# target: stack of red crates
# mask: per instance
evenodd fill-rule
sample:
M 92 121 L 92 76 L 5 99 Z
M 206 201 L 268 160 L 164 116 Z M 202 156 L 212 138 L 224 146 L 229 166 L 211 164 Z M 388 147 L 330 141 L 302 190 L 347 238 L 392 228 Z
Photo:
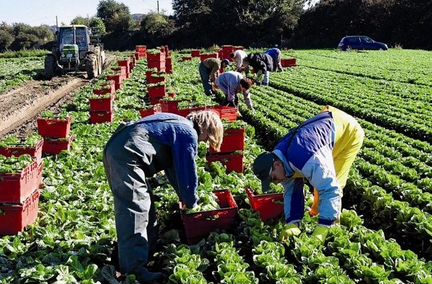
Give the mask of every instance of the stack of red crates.
M 65 119 L 47 119 L 41 118 L 37 119 L 38 131 L 40 135 L 44 137 L 43 149 L 42 150 L 44 154 L 49 154 L 56 155 L 63 151 L 69 151 L 74 137 L 70 133 L 72 121 L 72 117 L 69 117 Z
M 99 98 L 94 97 L 89 99 L 90 105 L 90 122 L 93 124 L 104 123 L 106 122 L 111 123 L 113 120 L 113 113 L 114 115 L 113 107 L 115 96 L 114 94 L 110 94 L 108 95 L 102 96 Z
M 14 147 L 0 148 L 0 154 L 7 157 L 16 156 L 27 154 L 31 155 L 35 160 L 20 173 L 10 173 L 0 174 L 0 213 L 0 235 L 16 234 L 24 230 L 25 227 L 35 222 L 38 212 L 38 206 L 40 193 L 39 188 L 42 181 L 43 162 L 42 161 L 42 151 L 43 143 L 42 141 L 34 147 L 30 147 L 18 146 Z
M 161 51 L 160 49 L 158 52 L 147 53 L 147 61 L 148 69 L 155 68 L 159 71 L 157 72 L 165 72 L 165 63 L 166 59 L 165 50 Z
M 135 59 L 138 60 L 145 59 L 147 56 L 147 49 L 146 45 L 136 45 L 135 54 Z
M 130 78 L 131 74 L 130 63 L 130 59 L 128 58 L 129 59 L 119 60 L 118 61 L 118 66 L 119 64 L 120 68 L 125 67 L 125 69 L 124 70 L 126 79 Z
M 229 172 L 233 171 L 241 173 L 244 171 L 244 158 L 243 153 L 245 145 L 245 128 L 233 129 L 228 129 L 230 128 L 224 130 L 224 136 L 220 151 L 221 152 L 216 152 L 212 147 L 207 155 L 207 159 L 208 163 L 212 163 L 218 161 L 225 165 Z
M 104 88 L 100 88 L 93 91 L 94 95 L 100 95 L 100 98 L 93 97 L 89 99 L 90 105 L 90 121 L 92 124 L 108 122 L 113 122 L 113 102 L 115 98 L 115 91 L 116 93 L 115 82 L 112 80 L 108 80 Z

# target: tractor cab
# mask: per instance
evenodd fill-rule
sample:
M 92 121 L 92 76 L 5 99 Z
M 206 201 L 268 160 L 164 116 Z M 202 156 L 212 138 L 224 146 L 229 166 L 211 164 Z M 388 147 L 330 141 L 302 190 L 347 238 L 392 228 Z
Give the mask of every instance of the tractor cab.
M 80 61 L 84 58 L 89 50 L 90 41 L 89 30 L 86 26 L 76 25 L 71 26 L 65 26 L 59 28 L 58 37 L 59 57 L 60 61 L 64 63 L 74 63 L 79 65 Z
M 92 43 L 90 39 L 90 29 L 84 25 L 71 25 L 59 27 L 56 45 L 52 53 L 47 56 L 45 62 L 45 77 L 50 78 L 59 73 L 64 73 L 70 71 L 87 71 L 89 79 L 90 78 L 96 77 L 101 74 L 103 65 L 105 60 L 105 55 L 103 50 L 103 46 L 100 42 L 96 43 Z

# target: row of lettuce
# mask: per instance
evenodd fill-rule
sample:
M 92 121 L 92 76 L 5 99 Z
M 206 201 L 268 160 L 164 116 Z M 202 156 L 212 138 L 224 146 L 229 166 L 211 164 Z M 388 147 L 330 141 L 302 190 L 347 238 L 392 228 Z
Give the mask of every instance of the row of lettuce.
M 312 283 L 334 281 L 338 283 L 353 283 L 364 281 L 369 281 L 373 283 L 399 283 L 397 278 L 418 283 L 426 283 L 430 280 L 431 264 L 419 260 L 416 254 L 411 251 L 402 249 L 397 242 L 385 240 L 383 231 L 374 231 L 360 225 L 364 222 L 354 211 L 346 211 L 342 217 L 342 228 L 334 230 L 324 247 L 316 243 L 307 236 L 313 230 L 309 228 L 314 221 L 309 219 L 303 224 L 305 233 L 290 243 L 287 251 L 292 252 L 297 250 L 297 254 L 287 253 L 275 254 L 275 249 L 271 249 L 271 255 L 262 270 L 258 269 L 259 263 L 258 257 L 246 249 L 243 257 L 250 260 L 250 267 L 243 272 L 251 271 L 259 272 L 259 280 L 264 281 L 280 281 L 277 283 L 299 283 L 299 277 L 303 283 Z M 243 117 L 256 127 L 258 139 L 265 137 L 268 146 L 286 134 L 287 130 L 310 117 L 321 108 L 317 105 L 313 108 L 297 112 L 296 105 L 288 104 L 283 97 L 291 96 L 285 92 L 280 98 L 274 95 L 279 90 L 268 88 L 254 88 L 253 92 L 255 101 L 256 113 L 252 114 L 247 108 L 242 108 Z M 234 234 L 234 242 L 240 252 L 245 251 L 245 247 L 252 247 L 253 252 L 258 245 L 267 246 L 266 242 L 273 242 L 273 246 L 280 246 L 278 235 L 282 224 L 278 223 L 273 227 L 263 223 L 249 210 L 241 210 L 242 224 Z M 417 234 L 417 240 L 424 240 L 423 235 L 427 237 L 423 244 L 428 243 L 431 220 L 420 214 L 424 222 L 423 226 Z M 362 183 L 369 182 L 354 171 L 347 195 L 353 191 L 363 187 Z M 369 209 L 374 208 L 375 212 L 387 208 L 386 204 L 379 205 L 380 196 L 376 196 L 375 200 L 365 201 Z M 369 198 L 375 197 L 375 187 L 368 185 L 363 195 L 354 197 Z M 187 74 L 196 74 L 196 63 L 192 62 L 182 65 Z M 407 218 L 398 225 L 407 231 L 417 220 L 411 221 Z M 391 219 L 385 221 L 381 220 L 379 224 L 374 224 L 376 228 L 383 228 Z M 389 264 L 398 259 L 404 259 L 401 267 Z M 394 215 L 400 207 L 395 208 L 393 204 L 389 203 L 392 209 L 390 213 Z M 198 76 L 188 78 L 190 84 L 195 84 Z M 406 203 L 390 200 L 397 205 L 401 204 L 413 210 Z M 206 249 L 196 252 L 201 257 L 206 256 Z M 254 224 L 253 229 L 249 228 L 241 232 L 247 224 Z M 297 272 L 290 276 L 291 266 Z M 385 192 L 380 191 L 381 197 L 389 196 Z M 202 270 L 203 275 L 209 275 L 208 270 Z M 411 269 L 415 272 L 416 277 L 411 277 Z M 254 178 L 246 174 L 245 179 Z M 370 226 L 372 218 L 366 221 Z M 389 251 L 396 253 L 389 257 Z M 247 283 L 254 283 L 253 277 Z M 185 283 L 178 278 L 178 283 Z M 306 101 L 297 98 L 301 103 Z M 277 121 L 272 117 L 280 117 Z M 248 147 L 252 144 L 248 140 Z M 275 267 L 275 263 L 281 264 Z M 388 217 L 388 213 L 383 216 Z
M 256 126 L 257 140 L 249 129 L 245 154 L 245 174 L 227 173 L 219 162 L 208 166 L 205 160 L 206 148 L 201 144 L 198 160 L 198 172 L 200 180 L 200 190 L 228 189 L 235 195 L 240 207 L 240 224 L 229 234 L 214 234 L 196 246 L 184 246 L 180 237 L 182 228 L 176 218 L 178 214 L 178 198 L 163 176 L 158 176 L 154 182 L 160 185 L 155 188 L 159 218 L 161 222 L 161 238 L 154 256 L 156 268 L 163 268 L 169 275 L 170 283 L 319 283 L 399 283 L 403 282 L 430 283 L 432 264 L 419 259 L 420 250 L 404 250 L 394 241 L 386 239 L 383 232 L 368 229 L 361 224 L 378 228 L 386 227 L 384 231 L 389 236 L 388 225 L 410 231 L 410 242 L 421 238 L 432 222 L 426 219 L 422 230 L 416 223 L 428 216 L 417 211 L 409 215 L 414 209 L 403 202 L 396 201 L 382 189 L 373 185 L 355 171 L 345 194 L 349 196 L 355 192 L 367 209 L 389 218 L 374 225 L 369 217 L 360 218 L 354 211 L 346 211 L 342 216 L 340 228 L 332 229 L 325 245 L 317 243 L 308 237 L 317 221 L 307 217 L 302 226 L 302 235 L 284 244 L 279 241 L 279 233 L 283 226 L 283 220 L 265 225 L 248 207 L 244 188 L 250 188 L 259 193 L 260 183 L 250 170 L 251 161 L 264 149 L 255 143 L 264 138 L 269 141 L 282 137 L 289 128 L 311 116 L 319 110 L 319 106 L 294 97 L 304 108 L 298 111 L 280 97 L 270 96 L 280 91 L 273 89 L 253 88 L 257 113 L 253 116 L 246 108 L 241 110 L 244 118 Z M 145 77 L 146 63 L 142 60 L 135 68 L 131 79 L 126 82 L 116 99 L 116 116 L 113 124 L 89 125 L 88 99 L 92 91 L 91 85 L 76 93 L 76 101 L 66 107 L 67 111 L 73 109 L 74 123 L 73 134 L 77 137 L 71 152 L 45 159 L 44 188 L 41 200 L 41 210 L 37 224 L 18 236 L 0 238 L 0 284 L 18 281 L 22 283 L 39 282 L 94 283 L 114 278 L 112 253 L 115 237 L 112 198 L 105 176 L 102 161 L 102 151 L 105 143 L 121 121 L 138 120 L 139 114 L 138 109 L 145 105 L 146 87 Z M 199 84 L 198 61 L 177 63 L 175 72 L 168 82 L 169 86 L 176 89 L 179 97 L 194 94 L 195 104 L 205 104 L 216 103 L 203 96 Z M 421 239 L 428 246 L 429 237 Z

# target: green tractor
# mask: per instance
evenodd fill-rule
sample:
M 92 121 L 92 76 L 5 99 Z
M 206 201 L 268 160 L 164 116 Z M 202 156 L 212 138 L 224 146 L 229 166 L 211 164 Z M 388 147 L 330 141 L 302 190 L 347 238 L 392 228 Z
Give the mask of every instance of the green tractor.
M 87 77 L 90 79 L 97 77 L 101 74 L 105 61 L 105 53 L 102 44 L 98 41 L 91 40 L 90 35 L 90 30 L 87 26 L 81 25 L 73 25 L 60 27 L 58 31 L 56 44 L 51 53 L 46 56 L 44 72 L 46 78 L 50 79 L 56 75 L 63 74 L 72 71 L 83 71 L 87 72 Z

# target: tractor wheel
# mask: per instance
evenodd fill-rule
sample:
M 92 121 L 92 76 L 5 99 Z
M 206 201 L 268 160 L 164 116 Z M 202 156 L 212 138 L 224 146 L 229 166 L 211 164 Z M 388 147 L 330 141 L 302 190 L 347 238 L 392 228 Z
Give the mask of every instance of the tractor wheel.
M 93 78 L 98 76 L 99 75 L 98 72 L 97 59 L 95 54 L 91 54 L 87 56 L 85 65 L 88 79 L 93 79 Z
M 44 62 L 44 76 L 46 79 L 50 79 L 55 76 L 56 70 L 56 60 L 54 56 L 52 55 L 47 55 Z

